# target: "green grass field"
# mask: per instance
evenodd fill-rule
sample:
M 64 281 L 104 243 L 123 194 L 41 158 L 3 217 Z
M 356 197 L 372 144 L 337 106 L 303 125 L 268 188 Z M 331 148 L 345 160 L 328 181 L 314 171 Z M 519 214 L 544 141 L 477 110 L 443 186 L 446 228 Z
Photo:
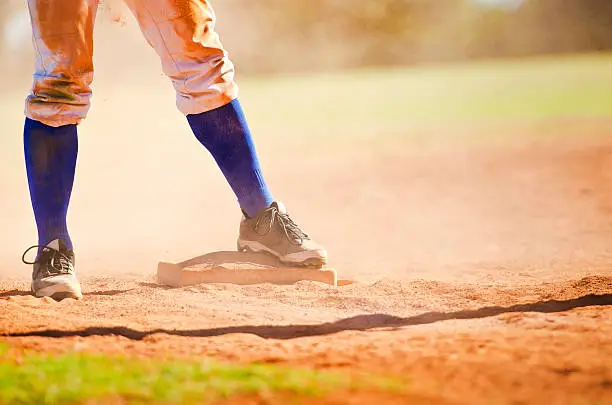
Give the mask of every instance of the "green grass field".
M 513 121 L 529 121 L 562 117 L 600 117 L 612 115 L 612 54 L 597 54 L 526 59 L 480 61 L 469 63 L 434 65 L 389 69 L 372 69 L 313 74 L 263 76 L 259 77 L 236 75 L 241 89 L 240 98 L 245 106 L 251 124 L 257 131 L 284 138 L 290 128 L 292 136 L 333 136 L 341 138 L 359 136 L 398 136 L 414 129 L 465 124 Z M 115 83 L 114 78 L 100 77 L 95 83 L 92 113 L 107 108 L 104 104 L 108 102 L 111 109 L 140 94 L 142 107 L 151 110 L 145 100 L 156 100 L 155 107 L 173 108 L 173 92 L 167 80 L 156 71 L 157 67 L 148 65 L 143 70 L 126 75 L 123 82 Z M 29 85 L 29 78 L 19 89 L 0 99 L 0 110 L 21 114 L 22 102 Z M 166 100 L 163 106 L 157 100 Z
M 281 393 L 304 397 L 320 396 L 338 390 L 363 387 L 395 391 L 401 384 L 378 378 L 360 381 L 338 373 L 260 364 L 240 365 L 230 365 L 213 362 L 205 359 L 195 360 L 164 360 L 140 359 L 75 353 L 56 356 L 37 354 L 11 354 L 7 347 L 0 347 L 0 405 L 42 405 L 75 404 L 93 400 L 115 399 L 120 398 L 130 404 L 150 404 L 155 403 L 188 405 L 208 403 L 234 396 L 253 395 L 264 397 Z
M 385 70 L 370 70 L 313 75 L 251 78 L 242 81 L 242 97 L 249 106 L 248 113 L 259 126 L 281 130 L 299 123 L 299 131 L 313 133 L 356 135 L 395 135 L 410 129 L 433 126 L 517 120 L 524 121 L 562 117 L 595 117 L 612 116 L 612 55 L 587 55 L 519 60 L 500 60 L 448 65 L 415 67 Z M 275 103 L 273 112 L 269 106 L 276 99 L 283 103 Z

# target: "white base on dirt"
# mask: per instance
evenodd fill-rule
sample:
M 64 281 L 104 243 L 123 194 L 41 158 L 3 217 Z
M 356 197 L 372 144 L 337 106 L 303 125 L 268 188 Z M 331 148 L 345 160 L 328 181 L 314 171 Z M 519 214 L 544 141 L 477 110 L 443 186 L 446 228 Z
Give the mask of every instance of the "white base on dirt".
M 265 253 L 235 252 L 214 252 L 179 263 L 159 262 L 157 272 L 157 282 L 173 287 L 179 287 L 207 283 L 227 283 L 245 285 L 268 283 L 284 285 L 291 284 L 301 281 L 315 281 L 338 287 L 338 281 L 336 271 L 329 267 L 317 268 L 289 266 L 280 262 L 275 258 Z

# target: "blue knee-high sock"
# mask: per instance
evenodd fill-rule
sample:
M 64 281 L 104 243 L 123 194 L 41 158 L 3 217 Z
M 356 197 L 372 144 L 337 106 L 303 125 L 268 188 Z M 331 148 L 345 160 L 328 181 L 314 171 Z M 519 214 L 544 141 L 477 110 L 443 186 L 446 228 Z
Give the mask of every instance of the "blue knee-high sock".
M 67 229 L 66 220 L 67 212 L 74 179 L 78 147 L 77 130 L 76 125 L 69 125 L 58 127 L 52 127 L 27 118 L 24 127 L 24 149 L 27 174 L 31 199 L 38 230 L 39 245 L 45 245 L 59 237 L 66 242 L 68 249 L 72 249 L 72 243 Z
M 242 209 L 251 217 L 256 215 L 258 211 L 269 206 L 274 200 L 264 180 L 255 150 L 254 143 L 239 101 L 235 99 L 231 103 L 216 109 L 202 113 L 187 116 L 188 121 L 197 139 L 209 150 L 234 192 Z

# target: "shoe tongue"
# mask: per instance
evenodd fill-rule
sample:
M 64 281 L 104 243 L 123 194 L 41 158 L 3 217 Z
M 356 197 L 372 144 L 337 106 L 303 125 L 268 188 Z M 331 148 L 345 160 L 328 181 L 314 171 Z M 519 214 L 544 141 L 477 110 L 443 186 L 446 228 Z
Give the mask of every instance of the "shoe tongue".
M 270 205 L 276 207 L 279 212 L 286 215 L 287 211 L 285 206 L 282 202 L 276 201 Z
M 59 250 L 60 248 L 60 239 L 55 239 L 47 244 L 46 246 L 52 249 Z
M 64 251 L 68 250 L 67 247 L 66 243 L 61 239 L 55 239 L 47 244 L 46 246 L 52 249 L 54 249 L 60 251 Z

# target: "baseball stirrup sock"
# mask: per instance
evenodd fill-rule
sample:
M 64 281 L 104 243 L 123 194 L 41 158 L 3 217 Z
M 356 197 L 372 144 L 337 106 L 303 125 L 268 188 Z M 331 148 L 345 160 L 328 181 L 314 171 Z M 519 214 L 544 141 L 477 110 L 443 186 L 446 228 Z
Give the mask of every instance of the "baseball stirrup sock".
M 76 125 L 69 125 L 58 127 L 52 127 L 27 118 L 24 127 L 24 147 L 26 168 L 31 200 L 38 230 L 38 245 L 45 245 L 59 237 L 65 241 L 68 249 L 72 249 L 72 243 L 67 230 L 66 219 L 70 197 L 73 185 L 78 148 L 77 129 Z
M 262 174 L 252 137 L 239 101 L 235 99 L 231 103 L 216 109 L 202 113 L 187 116 L 188 121 L 196 137 L 208 150 L 212 155 L 234 192 L 242 209 L 251 217 L 256 215 L 258 211 L 269 206 L 274 201 Z

